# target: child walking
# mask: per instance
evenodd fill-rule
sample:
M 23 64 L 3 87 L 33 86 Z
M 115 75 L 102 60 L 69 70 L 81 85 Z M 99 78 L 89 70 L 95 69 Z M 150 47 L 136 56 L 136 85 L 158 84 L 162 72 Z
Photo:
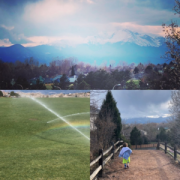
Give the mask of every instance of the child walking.
M 129 148 L 127 143 L 123 143 L 123 147 L 120 152 L 119 157 L 123 157 L 123 159 L 124 169 L 129 168 L 130 159 L 130 155 L 132 152 L 133 151 Z

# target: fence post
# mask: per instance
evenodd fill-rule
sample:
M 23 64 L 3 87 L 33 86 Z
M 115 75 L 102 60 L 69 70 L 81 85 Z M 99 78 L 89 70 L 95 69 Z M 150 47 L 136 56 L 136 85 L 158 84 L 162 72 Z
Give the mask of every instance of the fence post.
M 175 144 L 174 146 L 174 160 L 178 159 L 177 158 L 177 150 L 176 152 L 177 149 Z
M 159 150 L 160 142 L 159 144 L 159 140 L 158 138 L 157 149 L 158 150 Z
M 102 166 L 102 169 L 99 171 L 98 176 L 101 177 L 102 177 L 103 172 L 103 149 L 99 149 L 99 155 L 101 155 L 102 153 L 102 156 L 99 160 L 99 166 Z
M 167 142 L 165 140 L 165 155 L 167 152 Z
M 114 159 L 114 143 L 112 141 L 112 146 L 113 146 L 111 150 L 111 153 L 113 153 L 113 155 L 111 159 Z

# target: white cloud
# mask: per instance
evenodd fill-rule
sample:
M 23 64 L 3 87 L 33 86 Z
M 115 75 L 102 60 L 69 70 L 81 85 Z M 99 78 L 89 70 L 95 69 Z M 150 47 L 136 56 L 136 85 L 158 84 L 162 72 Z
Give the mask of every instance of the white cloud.
M 90 0 L 87 0 L 87 3 L 92 4 L 94 4 L 94 1 Z
M 12 45 L 14 45 L 8 40 L 10 39 L 0 39 L 0 46 L 8 47 Z
M 161 116 L 157 115 L 153 115 L 149 116 L 145 116 L 148 118 L 159 118 Z
M 172 115 L 170 114 L 165 114 L 161 117 L 165 118 L 166 117 L 170 117 Z
M 134 42 L 139 45 L 146 46 L 148 45 L 159 46 L 159 41 L 153 37 L 153 35 L 150 35 L 150 37 L 152 37 L 152 42 L 147 41 L 149 40 L 143 39 L 143 34 L 136 34 L 135 36 L 131 34 L 131 32 L 126 29 L 120 29 L 116 30 L 115 27 L 113 32 L 113 29 L 106 32 L 101 31 L 97 34 L 88 36 L 78 35 L 79 34 L 74 34 L 55 36 L 38 36 L 24 37 L 23 35 L 23 38 L 28 40 L 32 42 L 30 43 L 22 44 L 25 46 L 35 46 L 44 44 L 55 45 L 59 45 L 57 46 L 63 47 L 67 45 L 70 46 L 75 46 L 79 44 L 85 44 L 90 43 L 95 44 L 99 43 L 100 44 L 121 42 L 125 42 L 129 41 L 130 42 Z
M 132 31 L 135 32 L 149 34 L 155 34 L 160 36 L 164 36 L 164 33 L 162 27 L 162 26 L 145 25 L 141 25 L 136 23 L 129 22 L 126 22 L 122 23 L 112 23 L 112 26 L 115 28 L 127 29 Z
M 43 0 L 45 1 L 40 1 L 35 3 L 27 4 L 27 5 L 24 10 L 25 12 L 24 17 L 23 15 L 24 20 L 29 21 L 35 23 L 44 23 L 48 24 L 48 23 L 52 22 L 56 23 L 54 25 L 58 24 L 60 19 L 64 17 L 65 16 L 72 14 L 77 10 L 77 4 L 73 3 L 73 1 L 55 0 Z
M 5 28 L 6 30 L 10 30 L 9 31 L 14 29 L 14 26 L 7 26 L 2 24 L 1 27 Z

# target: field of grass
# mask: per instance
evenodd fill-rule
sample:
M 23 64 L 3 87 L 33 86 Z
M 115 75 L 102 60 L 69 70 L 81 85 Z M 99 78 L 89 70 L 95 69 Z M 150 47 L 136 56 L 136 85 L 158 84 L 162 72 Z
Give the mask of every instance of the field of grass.
M 134 84 L 135 82 L 136 87 L 139 88 L 139 81 L 141 80 L 133 80 L 132 80 Z M 131 80 L 129 80 L 125 83 L 127 84 L 130 83 Z
M 57 118 L 56 116 L 29 98 L 0 98 L 0 180 L 12 180 L 31 179 L 35 180 L 56 179 L 64 180 L 69 179 L 76 180 L 84 180 L 89 179 L 90 171 L 89 167 L 90 157 L 90 141 L 84 137 L 61 120 L 57 120 L 51 123 L 47 123 L 47 122 Z M 38 100 L 44 103 L 48 107 L 50 108 L 61 116 L 65 116 L 67 115 L 90 111 L 90 102 L 89 98 L 39 98 Z M 87 136 L 90 137 L 90 130 L 89 126 L 90 122 L 90 115 L 88 114 L 82 114 L 70 116 L 65 118 L 67 120 Z

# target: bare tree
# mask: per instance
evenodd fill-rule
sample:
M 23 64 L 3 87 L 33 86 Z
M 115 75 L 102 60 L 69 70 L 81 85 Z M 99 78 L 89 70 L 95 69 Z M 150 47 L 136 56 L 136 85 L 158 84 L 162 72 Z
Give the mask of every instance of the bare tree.
M 170 130 L 171 134 L 171 141 L 174 143 L 179 145 L 180 147 L 180 91 L 172 91 L 172 95 L 171 96 L 172 100 L 171 100 L 169 108 L 170 110 L 171 115 L 172 115 L 170 119 L 171 125 L 170 123 L 171 127 L 171 132 Z
M 110 138 L 111 138 L 113 133 L 114 133 L 115 124 L 113 123 L 111 117 L 110 119 L 109 115 L 106 122 L 100 120 L 98 117 L 99 101 L 103 100 L 98 96 L 101 95 L 103 93 L 107 93 L 107 91 L 105 90 L 93 90 L 92 92 L 91 90 L 90 101 L 90 118 L 91 128 L 92 126 L 90 133 L 90 143 L 91 159 L 93 159 L 93 155 L 98 153 L 98 150 L 101 148 L 106 148 L 110 142 Z
M 99 118 L 96 119 L 94 123 L 97 128 L 96 132 L 97 134 L 97 138 L 98 146 L 103 149 L 108 148 L 112 140 L 112 136 L 114 135 L 114 131 L 116 126 L 114 122 L 112 122 L 112 118 L 109 113 L 107 117 L 106 115 L 106 121 L 103 121 Z
M 152 123 L 148 122 L 145 124 L 144 125 L 143 131 L 144 129 L 147 133 L 147 137 L 149 141 L 151 141 L 155 140 L 158 133 L 158 128 L 156 123 Z

